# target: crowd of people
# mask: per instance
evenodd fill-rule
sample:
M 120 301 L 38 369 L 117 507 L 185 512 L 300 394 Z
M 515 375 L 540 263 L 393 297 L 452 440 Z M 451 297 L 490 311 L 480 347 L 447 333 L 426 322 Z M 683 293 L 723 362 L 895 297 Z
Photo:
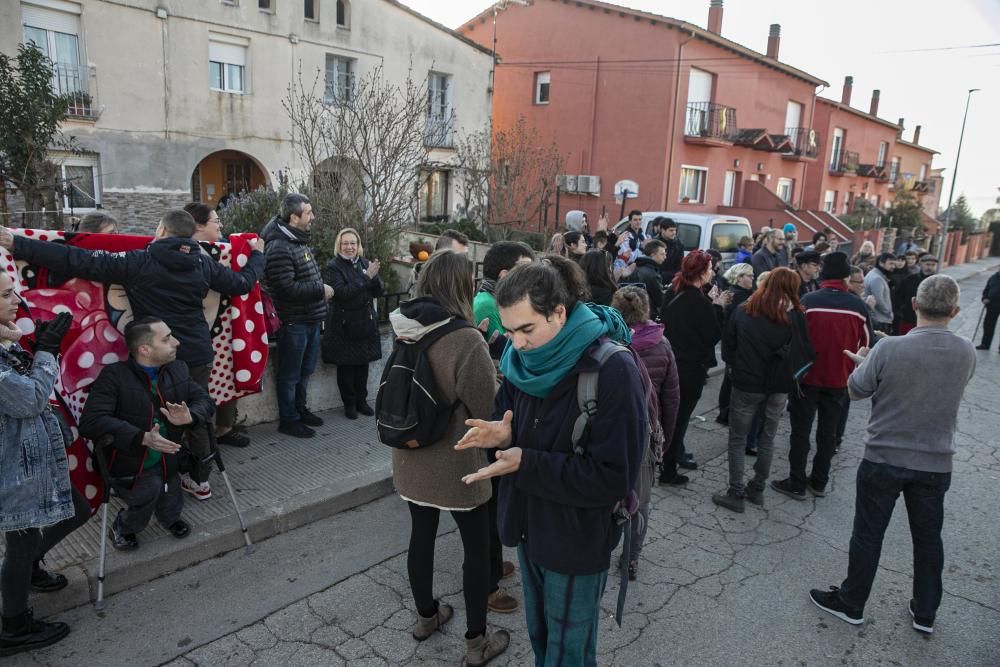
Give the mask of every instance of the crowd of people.
M 433 443 L 411 442 L 392 451 L 394 485 L 412 518 L 407 569 L 417 616 L 410 632 L 417 642 L 431 638 L 455 613 L 433 593 L 434 554 L 440 511 L 451 512 L 462 540 L 466 665 L 484 665 L 508 649 L 509 631 L 488 629 L 488 614 L 524 610 L 536 664 L 595 665 L 602 597 L 617 546 L 621 543 L 619 618 L 628 581 L 638 579 L 654 484 L 682 487 L 699 465 L 684 443 L 720 343 L 725 366 L 718 421 L 728 426 L 729 482 L 711 501 L 729 511 L 746 512 L 745 503 L 764 507 L 779 424 L 789 414 L 789 477 L 770 481 L 770 489 L 798 501 L 826 495 L 851 400 L 873 397 L 847 580 L 839 588 L 809 593 L 814 603 L 850 623 L 860 623 L 892 505 L 901 492 L 906 499 L 914 537 L 915 583 L 910 608 L 916 629 L 930 633 L 941 596 L 941 510 L 948 485 L 958 404 L 976 364 L 970 344 L 947 331 L 958 310 L 958 285 L 937 272 L 936 258 L 910 250 L 901 258 L 863 246 L 854 259 L 837 250 L 835 235 L 827 231 L 800 246 L 794 225 L 740 239 L 738 261 L 725 269 L 718 251 L 683 247 L 674 220 L 661 216 L 642 229 L 642 211 L 632 211 L 621 234 L 588 230 L 585 215 L 540 257 L 522 242 L 497 242 L 486 251 L 478 287 L 466 237 L 455 231 L 443 233 L 433 254 L 415 270 L 412 297 L 389 315 L 396 346 L 418 347 L 432 379 L 423 390 L 450 410 Z M 238 272 L 223 268 L 201 246 L 223 238 L 217 213 L 197 203 L 165 214 L 148 248 L 113 255 L 24 238 L 0 228 L 0 248 L 57 273 L 125 286 L 135 317 L 123 328 L 130 359 L 106 366 L 92 387 L 79 428 L 109 460 L 110 475 L 126 504 L 107 536 L 116 550 L 136 550 L 139 534 L 153 517 L 177 539 L 191 532 L 181 517 L 185 492 L 201 501 L 211 496 L 207 463 L 217 442 L 246 447 L 250 438 L 235 425 L 235 406 L 215 406 L 206 389 L 213 351 L 202 303 L 209 291 L 246 295 L 259 280 L 280 318 L 275 353 L 279 432 L 293 438 L 312 438 L 323 419 L 307 409 L 309 380 L 319 360 L 336 365 L 345 417 L 380 416 L 367 395 L 369 366 L 383 356 L 374 303 L 384 290 L 379 262 L 365 257 L 360 233 L 350 228 L 338 232 L 331 261 L 321 269 L 309 241 L 313 216 L 308 197 L 289 193 Z M 65 623 L 35 621 L 28 606 L 28 590 L 59 591 L 67 580 L 42 568 L 43 555 L 90 516 L 86 501 L 69 484 L 63 436 L 48 407 L 67 318 L 37 323 L 33 355 L 20 348 L 14 280 L 0 273 L 0 278 L 0 433 L 4 435 L 0 474 L 0 525 L 8 544 L 2 570 L 3 616 L 0 656 L 49 645 L 69 633 Z M 13 473 L 21 447 L 31 447 L 40 466 L 31 485 Z M 894 400 L 903 390 L 933 395 L 941 411 L 918 415 L 913 402 Z M 520 602 L 500 586 L 520 568 L 523 596 Z M 107 219 L 89 222 L 85 232 L 115 233 Z M 517 548 L 518 565 L 503 560 L 503 545 Z M 993 279 L 983 302 L 1000 304 Z M 745 480 L 746 456 L 754 457 L 753 476 Z

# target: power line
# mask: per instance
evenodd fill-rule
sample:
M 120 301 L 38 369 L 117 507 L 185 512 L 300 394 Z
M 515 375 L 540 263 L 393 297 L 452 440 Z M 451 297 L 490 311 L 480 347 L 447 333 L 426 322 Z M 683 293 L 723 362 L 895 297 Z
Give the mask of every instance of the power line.
M 990 43 L 986 44 L 964 45 L 944 47 L 936 47 L 912 49 L 900 50 L 894 50 L 878 52 L 883 54 L 892 53 L 905 53 L 928 52 L 969 49 L 988 48 L 1000 46 L 1000 43 Z

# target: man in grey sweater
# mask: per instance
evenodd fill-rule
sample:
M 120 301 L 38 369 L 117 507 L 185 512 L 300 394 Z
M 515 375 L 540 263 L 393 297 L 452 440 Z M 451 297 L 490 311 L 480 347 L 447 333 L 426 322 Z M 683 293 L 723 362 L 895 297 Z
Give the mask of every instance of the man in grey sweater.
M 865 443 L 865 454 L 857 474 L 857 495 L 847 577 L 839 588 L 809 591 L 814 604 L 844 621 L 855 625 L 863 623 L 863 612 L 878 567 L 883 539 L 898 496 L 902 493 L 906 505 L 914 551 L 914 583 L 909 608 L 915 630 L 930 634 L 942 595 L 943 547 L 941 537 L 944 497 L 950 485 L 957 415 L 964 391 L 975 370 L 976 360 L 972 342 L 949 331 L 948 324 L 959 312 L 959 287 L 953 278 L 935 274 L 922 282 L 912 303 L 918 319 L 917 327 L 904 336 L 883 339 L 870 351 L 863 347 L 857 354 L 844 352 L 859 364 L 848 380 L 848 388 L 851 400 L 873 399 Z
M 892 334 L 892 325 L 894 318 L 892 299 L 892 293 L 889 280 L 889 276 L 896 258 L 892 253 L 882 253 L 877 259 L 876 267 L 865 275 L 864 282 L 864 298 L 872 295 L 875 299 L 875 305 L 871 308 L 874 330 Z

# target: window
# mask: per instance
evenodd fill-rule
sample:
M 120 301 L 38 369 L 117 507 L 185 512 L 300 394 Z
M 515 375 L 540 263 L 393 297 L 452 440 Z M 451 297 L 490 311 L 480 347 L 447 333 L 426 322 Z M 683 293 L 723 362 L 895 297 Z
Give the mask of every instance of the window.
M 336 24 L 338 27 L 349 28 L 350 14 L 350 5 L 349 0 L 337 0 L 336 5 Z
M 899 174 L 900 162 L 900 158 L 896 157 L 893 157 L 890 162 L 889 182 L 894 184 L 897 179 Z
M 880 142 L 878 152 L 878 156 L 876 162 L 876 167 L 881 168 L 885 166 L 886 159 L 887 155 L 888 143 L 886 142 Z
M 319 21 L 319 9 L 317 0 L 304 0 L 304 19 L 312 21 Z
M 844 138 L 844 131 L 840 128 L 836 128 L 835 127 L 831 144 L 830 164 L 830 171 L 839 171 L 841 166 L 843 144 Z
M 826 190 L 824 194 L 823 211 L 833 214 L 836 207 L 836 191 Z
M 241 160 L 224 160 L 225 192 L 236 195 L 242 192 L 251 190 L 251 182 L 254 166 L 251 160 L 247 159 Z
M 535 104 L 548 104 L 550 100 L 550 71 L 536 73 L 535 84 Z
M 747 225 L 744 223 L 717 223 L 712 226 L 710 240 L 710 248 L 723 252 L 736 252 L 738 249 L 738 242 L 741 237 L 747 235 Z M 698 247 L 696 246 L 684 246 L 687 247 Z
M 450 114 L 451 104 L 450 75 L 432 72 L 429 76 L 428 87 L 428 116 L 435 119 L 442 119 L 447 118 Z
M 263 11 L 267 12 L 274 13 L 273 0 L 258 0 L 258 8 Z
M 82 56 L 79 36 L 80 23 L 78 14 L 52 10 L 32 5 L 22 5 L 22 12 L 25 44 L 32 43 L 53 62 L 54 70 L 52 83 L 53 89 L 57 94 L 68 94 L 86 92 L 89 74 L 86 67 L 81 65 Z
M 420 196 L 421 206 L 421 221 L 439 221 L 448 218 L 448 200 L 450 176 L 450 172 L 442 169 L 423 173 Z
M 713 85 L 714 77 L 712 73 L 692 67 L 689 73 L 688 102 L 686 116 L 685 134 L 691 136 L 704 136 L 709 127 Z
M 726 171 L 725 175 L 722 206 L 732 207 L 735 198 L 736 174 L 734 171 Z
M 922 164 L 920 167 L 919 176 L 918 181 L 924 182 L 922 181 L 924 181 L 926 177 L 926 173 L 927 169 L 926 164 Z
M 244 39 L 242 45 L 239 38 L 223 38 L 227 41 L 212 40 L 209 44 L 209 66 L 210 88 L 217 91 L 241 94 L 246 93 L 246 54 L 247 48 Z
M 875 194 L 871 195 L 870 200 L 871 204 L 877 209 L 879 206 L 879 199 L 880 201 L 879 195 Z
M 776 194 L 786 203 L 791 203 L 794 187 L 794 180 L 787 178 L 779 178 L 777 183 Z
M 681 179 L 679 195 L 679 202 L 695 204 L 703 202 L 704 198 L 705 185 L 707 176 L 707 168 L 686 166 L 682 165 L 681 172 Z
M 99 179 L 98 161 L 96 156 L 72 156 L 64 159 L 59 166 L 63 187 L 63 206 L 65 211 L 97 208 L 101 202 Z
M 330 104 L 349 104 L 353 99 L 355 76 L 356 60 L 333 55 L 327 53 L 326 61 L 325 96 L 326 102 Z

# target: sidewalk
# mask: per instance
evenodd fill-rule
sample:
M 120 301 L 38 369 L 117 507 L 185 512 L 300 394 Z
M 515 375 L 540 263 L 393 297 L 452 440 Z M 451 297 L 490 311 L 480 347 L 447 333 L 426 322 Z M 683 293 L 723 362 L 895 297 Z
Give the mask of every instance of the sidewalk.
M 227 471 L 255 543 L 369 502 L 392 492 L 390 450 L 377 441 L 373 417 L 350 422 L 340 409 L 318 413 L 327 421 L 313 440 L 295 440 L 278 434 L 274 423 L 249 428 L 253 444 L 245 449 L 221 448 Z M 106 596 L 243 547 L 239 525 L 223 480 L 217 471 L 212 474 L 213 498 L 200 503 L 187 495 L 183 517 L 193 525 L 191 535 L 183 540 L 174 539 L 154 523 L 139 535 L 141 549 L 132 553 L 119 553 L 108 547 L 105 592 Z M 70 580 L 69 588 L 57 595 L 33 596 L 32 603 L 39 618 L 88 603 L 96 597 L 100 531 L 100 513 L 50 552 L 46 567 L 63 572 Z M 942 272 L 962 281 L 1000 264 L 1000 258 L 991 258 L 948 268 Z M 695 414 L 702 414 L 715 406 L 715 396 L 708 392 Z M 114 517 L 120 505 L 115 499 L 109 511 L 109 521 Z

